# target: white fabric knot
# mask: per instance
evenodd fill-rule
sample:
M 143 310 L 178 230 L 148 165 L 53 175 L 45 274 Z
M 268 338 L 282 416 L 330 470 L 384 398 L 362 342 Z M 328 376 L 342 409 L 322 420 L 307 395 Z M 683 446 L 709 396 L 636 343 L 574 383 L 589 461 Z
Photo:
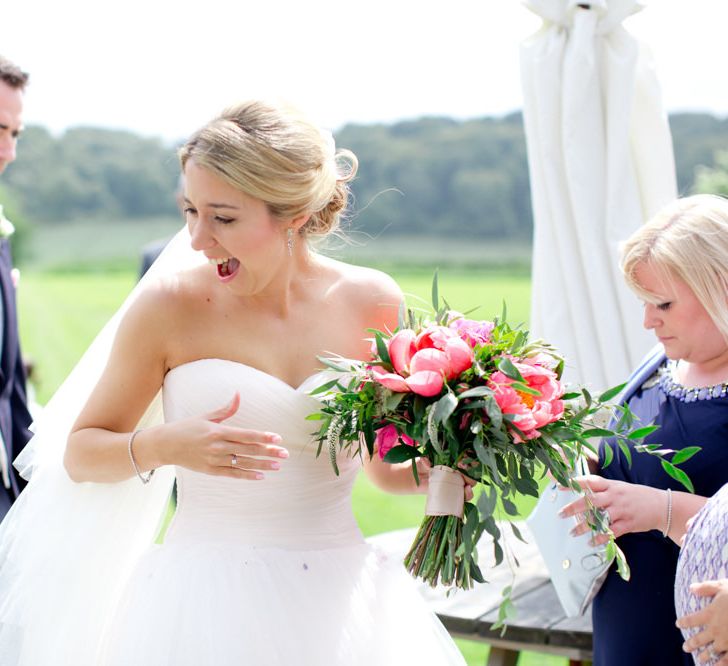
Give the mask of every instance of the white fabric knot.
M 523 0 L 525 7 L 542 18 L 546 23 L 554 24 L 568 29 L 573 27 L 577 15 L 588 12 L 595 14 L 597 18 L 596 32 L 601 35 L 610 33 L 622 23 L 625 18 L 642 10 L 646 4 L 638 0 Z M 589 9 L 584 9 L 579 5 L 589 5 Z

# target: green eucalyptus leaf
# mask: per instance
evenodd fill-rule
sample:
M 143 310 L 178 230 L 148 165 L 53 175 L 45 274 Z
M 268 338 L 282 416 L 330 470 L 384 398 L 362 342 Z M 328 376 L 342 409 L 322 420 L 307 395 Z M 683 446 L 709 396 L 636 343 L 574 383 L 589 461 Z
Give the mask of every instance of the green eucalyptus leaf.
M 603 447 L 604 455 L 604 460 L 602 465 L 602 469 L 608 467 L 611 463 L 613 459 L 613 450 L 611 446 L 607 445 Z
M 557 442 L 570 441 L 574 440 L 576 438 L 576 434 L 571 428 L 562 426 L 561 427 L 557 427 L 552 430 L 549 430 L 547 434 L 554 438 Z
M 339 384 L 338 378 L 333 380 L 325 383 L 319 386 L 313 390 L 309 392 L 310 395 L 314 395 L 328 391 Z M 342 386 L 338 388 L 343 388 Z
M 401 402 L 408 394 L 401 392 L 386 391 L 383 402 L 384 409 L 389 412 L 394 412 L 398 407 Z
M 513 363 L 508 357 L 501 357 L 497 364 L 498 369 L 509 378 L 525 384 L 525 380 L 519 371 Z
M 327 367 L 335 370 L 341 372 L 350 372 L 352 368 L 348 365 L 345 365 L 335 359 L 324 357 L 317 357 L 320 362 Z
M 473 439 L 473 447 L 479 461 L 485 465 L 489 466 L 494 465 L 493 453 L 484 446 L 484 442 L 482 437 L 479 435 Z
M 691 446 L 680 450 L 675 453 L 670 462 L 674 465 L 678 465 L 684 462 L 700 451 L 702 447 L 696 446 Z
M 502 503 L 505 510 L 509 515 L 513 516 L 517 516 L 519 512 L 517 506 L 511 500 L 506 498 L 502 498 Z
M 659 426 L 655 425 L 649 425 L 636 429 L 627 435 L 627 438 L 631 440 L 635 440 L 643 438 L 648 436 L 659 429 Z
M 489 486 L 480 493 L 476 502 L 481 515 L 483 518 L 492 516 L 497 506 L 497 493 L 494 487 Z
M 500 544 L 497 540 L 494 540 L 493 545 L 495 564 L 496 567 L 503 561 L 504 555 L 503 550 Z
M 515 522 L 511 521 L 509 523 L 512 530 L 517 539 L 524 543 L 528 543 L 523 537 Z
M 527 335 L 524 331 L 518 330 L 515 335 L 512 343 L 510 347 L 510 351 L 515 354 L 521 350 L 527 339 Z
M 467 398 L 486 396 L 486 395 L 491 396 L 493 395 L 493 390 L 486 386 L 476 386 L 457 395 L 460 400 Z
M 511 388 L 521 393 L 525 393 L 537 397 L 542 397 L 542 392 L 529 386 L 525 383 L 519 381 L 515 381 L 511 384 Z
M 524 476 L 513 478 L 513 483 L 520 494 L 529 495 L 535 497 L 539 497 L 539 490 L 538 485 L 532 477 Z
M 620 394 L 626 385 L 626 382 L 621 384 L 613 387 L 604 391 L 598 398 L 598 402 L 608 402 Z
M 583 431 L 582 436 L 586 438 L 597 437 L 614 437 L 618 434 L 610 429 L 600 428 L 591 428 Z
M 583 396 L 585 403 L 586 409 L 590 408 L 593 402 L 593 401 L 592 397 L 590 393 L 586 388 L 582 388 L 581 391 L 581 395 Z
M 483 529 L 487 532 L 493 537 L 494 541 L 498 541 L 501 536 L 501 532 L 496 523 L 495 518 L 491 515 L 481 521 L 481 525 Z
M 376 330 L 375 334 L 375 338 L 378 355 L 383 362 L 391 366 L 391 359 L 385 341 L 384 341 L 382 333 Z
M 616 561 L 618 573 L 623 580 L 629 581 L 631 576 L 631 572 L 626 558 L 622 550 L 615 544 L 615 554 L 614 558 Z
M 411 460 L 415 458 L 420 457 L 420 453 L 416 447 L 408 445 L 398 445 L 391 448 L 384 457 L 384 462 L 391 463 L 399 463 Z
M 630 447 L 622 438 L 618 438 L 618 445 L 621 451 L 625 457 L 630 468 L 632 464 L 632 453 Z
M 366 447 L 369 454 L 370 458 L 374 455 L 374 446 L 376 438 L 376 434 L 374 430 L 374 425 L 371 419 L 366 419 L 363 424 L 363 430 L 365 442 Z
M 477 564 L 473 563 L 471 566 L 471 575 L 472 579 L 481 584 L 483 584 L 487 582 L 483 575 L 481 570 Z
M 451 416 L 458 404 L 458 398 L 453 393 L 448 392 L 439 399 L 435 404 L 433 408 L 434 412 L 433 418 L 435 422 L 442 423 L 446 421 Z
M 494 429 L 498 430 L 502 427 L 503 419 L 503 414 L 495 399 L 491 397 L 486 397 L 485 411 Z
M 689 492 L 694 493 L 694 488 L 690 479 L 686 473 L 671 463 L 663 459 L 661 462 L 663 469 L 673 478 L 681 483 Z

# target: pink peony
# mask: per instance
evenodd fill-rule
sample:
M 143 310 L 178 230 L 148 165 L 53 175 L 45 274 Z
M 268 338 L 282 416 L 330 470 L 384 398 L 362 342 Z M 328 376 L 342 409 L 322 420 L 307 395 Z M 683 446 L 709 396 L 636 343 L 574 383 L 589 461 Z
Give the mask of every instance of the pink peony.
M 375 440 L 380 458 L 384 459 L 385 455 L 394 447 L 400 444 L 404 444 L 410 446 L 416 446 L 416 442 L 403 433 L 399 433 L 394 425 L 388 424 L 377 431 Z
M 503 414 L 511 414 L 515 416 L 513 422 L 522 433 L 526 440 L 540 437 L 540 428 L 559 419 L 563 415 L 564 405 L 561 398 L 565 390 L 553 370 L 536 362 L 512 361 L 523 377 L 527 386 L 540 392 L 539 396 L 519 391 L 511 386 L 514 381 L 498 370 L 490 376 L 489 385 L 494 391 L 494 397 Z M 515 443 L 520 443 L 524 439 L 514 431 L 513 436 Z
M 398 392 L 411 391 L 427 397 L 437 395 L 442 389 L 444 381 L 453 379 L 472 366 L 474 356 L 472 348 L 460 338 L 458 334 L 449 328 L 441 326 L 429 326 L 417 335 L 411 329 L 403 329 L 389 339 L 387 345 L 394 372 L 388 372 L 377 366 L 372 367 L 374 379 L 391 390 Z
M 474 348 L 476 345 L 486 343 L 490 341 L 490 336 L 494 326 L 493 322 L 484 320 L 478 321 L 464 318 L 458 313 L 452 311 L 449 328 L 457 333 L 461 339 Z

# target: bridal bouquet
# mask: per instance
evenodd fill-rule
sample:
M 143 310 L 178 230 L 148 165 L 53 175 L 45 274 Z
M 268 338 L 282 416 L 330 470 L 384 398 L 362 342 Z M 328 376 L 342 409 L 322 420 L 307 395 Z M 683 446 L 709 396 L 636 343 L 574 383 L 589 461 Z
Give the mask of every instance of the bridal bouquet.
M 627 407 L 606 404 L 620 392 L 621 385 L 593 398 L 585 388 L 568 391 L 561 380 L 564 362 L 552 345 L 539 340 L 530 341 L 526 330 L 508 324 L 505 313 L 492 321 L 475 321 L 438 304 L 437 278 L 433 284 L 434 315 L 429 319 L 417 318 L 412 310 L 401 309 L 398 328 L 392 333 L 373 331 L 372 359 L 366 362 L 337 358 L 320 359 L 342 375 L 314 390 L 322 396 L 322 408 L 308 418 L 322 421 L 318 436 L 319 454 L 325 447 L 336 472 L 339 452 L 374 455 L 376 450 L 386 463 L 411 462 L 413 475 L 419 484 L 416 459 L 426 457 L 431 463 L 426 514 L 404 563 L 410 572 L 434 586 L 439 583 L 467 589 L 484 579 L 477 562 L 476 544 L 484 531 L 492 535 L 496 565 L 504 558 L 503 544 L 496 520 L 497 509 L 515 517 L 518 512 L 513 500 L 519 493 L 539 497 L 538 479 L 548 470 L 561 485 L 578 488 L 570 478 L 584 449 L 594 450 L 590 437 L 615 437 L 629 459 L 626 440 L 639 441 L 656 429 L 652 425 L 630 430 L 634 419 Z M 626 563 L 612 536 L 606 552 L 626 572 Z M 475 502 L 464 501 L 464 475 L 476 481 Z M 597 415 L 607 409 L 616 426 L 612 429 L 594 426 Z M 605 519 L 595 509 L 593 527 L 609 532 Z M 664 468 L 677 478 L 684 473 L 663 459 Z M 651 445 L 644 447 L 648 453 L 666 453 Z M 509 523 L 516 537 L 522 539 L 515 524 Z

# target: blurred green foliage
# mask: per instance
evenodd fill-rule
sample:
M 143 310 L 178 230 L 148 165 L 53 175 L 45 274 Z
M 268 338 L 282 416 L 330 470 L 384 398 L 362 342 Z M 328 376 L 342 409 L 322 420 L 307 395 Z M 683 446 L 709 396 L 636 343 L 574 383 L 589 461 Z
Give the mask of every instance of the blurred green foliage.
M 360 161 L 359 173 L 352 186 L 355 200 L 348 227 L 361 235 L 374 238 L 411 235 L 528 243 L 533 234 L 526 146 L 521 113 L 501 117 L 458 121 L 447 118 L 426 118 L 387 124 L 344 126 L 337 134 L 337 145 L 354 150 Z M 32 126 L 23 134 L 16 161 L 3 175 L 0 202 L 11 202 L 15 220 L 26 221 L 29 230 L 95 220 L 100 224 L 178 216 L 175 200 L 179 169 L 174 147 L 156 138 L 143 137 L 127 131 L 78 127 L 55 137 L 42 127 Z M 679 192 L 685 195 L 697 187 L 703 192 L 720 184 L 706 176 L 711 170 L 726 171 L 715 151 L 728 147 L 728 121 L 708 114 L 684 113 L 670 116 L 674 144 Z M 16 244 L 16 253 L 23 253 L 21 233 Z

